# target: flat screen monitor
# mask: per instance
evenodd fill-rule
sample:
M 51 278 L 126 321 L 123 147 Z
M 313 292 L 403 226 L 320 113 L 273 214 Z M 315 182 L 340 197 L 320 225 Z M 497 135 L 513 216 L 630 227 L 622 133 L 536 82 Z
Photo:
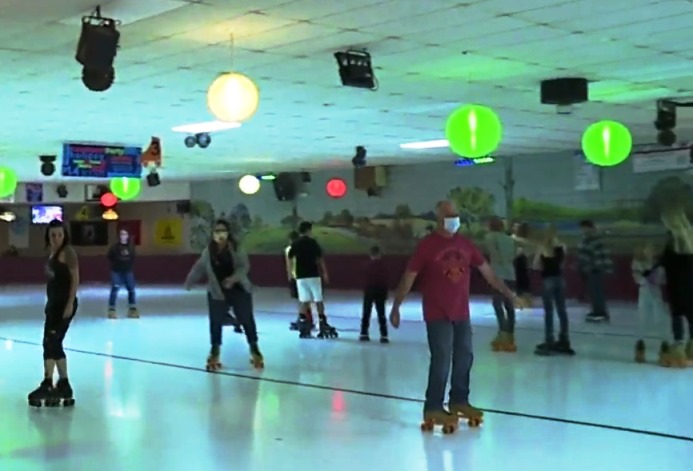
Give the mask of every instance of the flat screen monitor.
M 63 206 L 41 205 L 31 206 L 31 223 L 39 225 L 43 224 L 47 224 L 56 219 L 62 221 L 63 221 Z

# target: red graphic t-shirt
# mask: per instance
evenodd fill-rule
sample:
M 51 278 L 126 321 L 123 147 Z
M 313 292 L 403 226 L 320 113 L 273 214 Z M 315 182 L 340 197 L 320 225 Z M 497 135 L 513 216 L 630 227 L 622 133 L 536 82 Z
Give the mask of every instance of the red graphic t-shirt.
M 417 288 L 422 294 L 423 314 L 425 322 L 445 320 L 456 321 L 469 319 L 470 275 L 471 268 L 483 265 L 486 261 L 479 249 L 469 239 L 457 234 L 451 237 L 446 237 L 437 233 L 432 233 L 420 241 L 408 265 L 407 270 L 418 273 L 417 280 Z

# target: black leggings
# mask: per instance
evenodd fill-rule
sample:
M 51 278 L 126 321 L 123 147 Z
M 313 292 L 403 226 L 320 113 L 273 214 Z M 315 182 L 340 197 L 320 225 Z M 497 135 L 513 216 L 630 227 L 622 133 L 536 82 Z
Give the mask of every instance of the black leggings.
M 44 325 L 43 342 L 43 356 L 44 360 L 64 360 L 66 356 L 63 346 L 63 342 L 77 310 L 77 301 L 75 301 L 72 314 L 69 318 L 64 318 L 64 307 L 60 306 L 56 307 L 46 307 L 46 317 Z
M 676 341 L 684 341 L 684 318 L 688 320 L 689 338 L 691 340 L 693 340 L 693 313 L 684 314 L 679 311 L 673 311 L 672 314 L 672 327 L 674 339 Z

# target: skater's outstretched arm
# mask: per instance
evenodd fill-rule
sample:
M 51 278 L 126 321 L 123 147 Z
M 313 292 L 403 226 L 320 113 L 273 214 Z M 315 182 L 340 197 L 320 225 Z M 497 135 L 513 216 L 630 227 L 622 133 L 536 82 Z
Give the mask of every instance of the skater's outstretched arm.
M 185 290 L 189 290 L 192 285 L 197 282 L 203 277 L 206 272 L 207 261 L 209 258 L 209 253 L 207 248 L 205 248 L 201 255 L 195 263 L 188 274 L 184 283 Z

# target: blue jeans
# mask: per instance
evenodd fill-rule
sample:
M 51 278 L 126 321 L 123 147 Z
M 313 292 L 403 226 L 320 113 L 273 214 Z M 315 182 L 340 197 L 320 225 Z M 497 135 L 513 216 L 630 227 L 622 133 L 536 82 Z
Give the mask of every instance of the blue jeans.
M 111 289 L 108 304 L 109 309 L 115 309 L 118 294 L 121 286 L 125 287 L 128 293 L 128 303 L 130 308 L 136 307 L 136 291 L 135 293 L 136 284 L 133 271 L 127 272 L 111 272 Z
M 559 339 L 568 341 L 568 318 L 566 306 L 565 287 L 565 283 L 562 277 L 558 276 L 556 277 L 548 277 L 543 279 L 542 300 L 543 300 L 545 324 L 545 341 L 551 344 L 554 340 L 554 307 L 558 315 L 560 328 Z
M 442 411 L 448 378 L 451 377 L 451 386 L 449 396 L 449 404 L 466 405 L 469 401 L 470 374 L 473 361 L 471 320 L 453 322 L 447 321 L 440 321 L 426 322 L 427 334 L 431 358 L 429 370 L 428 385 L 426 392 L 424 411 Z
M 217 300 L 211 297 L 209 293 L 207 294 L 209 318 L 210 338 L 211 346 L 218 347 L 222 345 L 222 332 L 223 326 L 227 324 L 229 309 L 232 309 L 235 316 L 238 322 L 242 327 L 249 345 L 257 344 L 258 340 L 257 330 L 253 310 L 253 300 L 251 294 L 241 289 L 233 289 L 229 290 L 225 290 L 225 300 Z
M 600 272 L 587 273 L 587 286 L 592 308 L 592 313 L 596 315 L 603 315 L 608 317 L 608 310 L 606 300 L 604 274 Z

